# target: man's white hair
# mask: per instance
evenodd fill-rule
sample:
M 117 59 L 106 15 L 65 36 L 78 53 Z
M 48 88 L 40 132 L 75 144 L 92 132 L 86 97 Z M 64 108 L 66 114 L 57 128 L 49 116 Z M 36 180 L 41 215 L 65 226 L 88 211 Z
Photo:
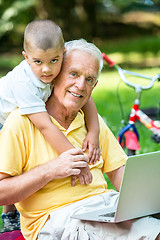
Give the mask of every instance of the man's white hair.
M 99 62 L 99 66 L 98 77 L 99 75 L 100 74 L 103 67 L 103 59 L 101 51 L 92 43 L 87 42 L 85 39 L 80 39 L 78 40 L 74 40 L 66 42 L 65 43 L 66 52 L 65 53 L 66 57 L 71 51 L 76 50 L 78 50 L 85 51 L 92 54 L 98 61 Z

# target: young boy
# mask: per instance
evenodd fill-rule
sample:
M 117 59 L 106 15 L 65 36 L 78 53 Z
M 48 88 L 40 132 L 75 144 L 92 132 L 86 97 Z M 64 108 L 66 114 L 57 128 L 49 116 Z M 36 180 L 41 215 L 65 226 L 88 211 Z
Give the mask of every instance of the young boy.
M 1 78 L 0 91 L 0 123 L 3 125 L 6 118 L 11 111 L 18 107 L 22 115 L 26 115 L 41 132 L 45 138 L 59 154 L 69 149 L 73 148 L 73 146 L 61 132 L 52 122 L 49 115 L 46 110 L 45 103 L 50 95 L 52 90 L 52 83 L 60 71 L 63 58 L 63 54 L 65 50 L 62 32 L 59 26 L 50 20 L 39 20 L 31 22 L 26 28 L 24 35 L 24 50 L 22 53 L 25 58 L 22 62 L 4 77 Z M 98 119 L 95 105 L 92 99 L 89 99 L 88 103 L 85 105 L 84 109 L 86 124 L 88 130 L 88 134 L 85 139 L 83 145 L 83 152 L 88 148 L 89 152 L 88 154 L 89 162 L 94 164 L 100 157 L 99 138 Z M 14 210 L 13 204 L 12 206 L 4 206 L 2 217 L 4 225 L 4 230 L 6 224 L 6 232 L 9 228 L 9 221 L 14 224 L 13 218 L 18 219 L 17 212 L 14 213 L 14 217 L 6 212 Z M 18 229 L 17 225 L 15 229 Z

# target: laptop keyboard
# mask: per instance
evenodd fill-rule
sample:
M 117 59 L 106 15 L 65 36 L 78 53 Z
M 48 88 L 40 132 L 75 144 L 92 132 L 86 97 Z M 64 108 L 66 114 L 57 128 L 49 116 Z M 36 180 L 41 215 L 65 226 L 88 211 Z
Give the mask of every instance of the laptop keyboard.
M 114 217 L 115 216 L 115 212 L 112 212 L 108 213 L 100 215 L 98 216 L 105 217 Z

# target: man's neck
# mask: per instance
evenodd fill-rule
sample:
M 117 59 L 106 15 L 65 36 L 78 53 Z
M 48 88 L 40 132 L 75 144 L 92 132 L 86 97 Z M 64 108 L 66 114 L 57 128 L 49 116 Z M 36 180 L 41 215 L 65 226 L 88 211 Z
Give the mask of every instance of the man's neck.
M 52 95 L 48 101 L 47 100 L 46 107 L 47 111 L 49 115 L 53 117 L 60 125 L 66 129 L 68 129 L 70 125 L 75 118 L 77 114 L 78 113 L 75 113 L 71 111 L 70 111 L 63 106 L 58 102 L 54 98 Z

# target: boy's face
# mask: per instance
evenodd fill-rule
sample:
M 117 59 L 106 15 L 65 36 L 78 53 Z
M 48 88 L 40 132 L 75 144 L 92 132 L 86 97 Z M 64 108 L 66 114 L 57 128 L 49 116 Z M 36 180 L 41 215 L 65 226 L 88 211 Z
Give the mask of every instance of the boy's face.
M 31 67 L 33 72 L 39 80 L 40 79 L 42 82 L 47 83 L 51 83 L 53 80 L 59 73 L 60 72 L 63 58 L 64 49 L 56 49 L 52 48 L 48 49 L 45 51 L 41 49 L 37 49 L 33 47 L 26 53 L 24 50 L 22 53 L 25 58 L 26 58 L 27 62 L 30 66 Z

